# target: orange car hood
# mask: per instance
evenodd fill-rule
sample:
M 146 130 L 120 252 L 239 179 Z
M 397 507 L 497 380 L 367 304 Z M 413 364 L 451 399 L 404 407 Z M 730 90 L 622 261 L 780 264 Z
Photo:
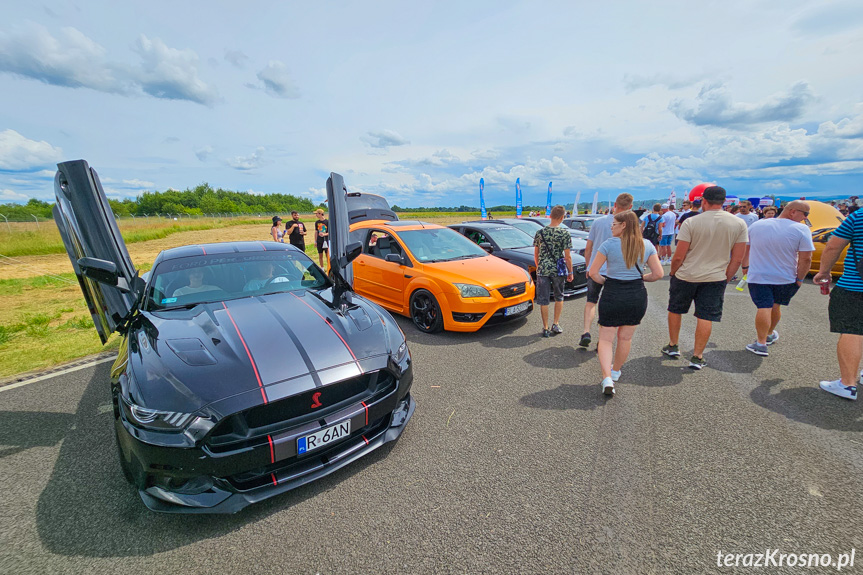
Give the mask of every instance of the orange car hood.
M 476 284 L 491 288 L 497 288 L 516 283 L 528 281 L 526 272 L 514 265 L 494 256 L 451 261 L 421 264 L 426 273 L 433 274 L 442 279 L 449 282 Z

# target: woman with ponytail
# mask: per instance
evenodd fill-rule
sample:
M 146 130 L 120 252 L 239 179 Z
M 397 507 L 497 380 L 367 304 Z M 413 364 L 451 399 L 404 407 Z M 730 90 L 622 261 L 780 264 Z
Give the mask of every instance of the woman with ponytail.
M 601 245 L 588 273 L 593 281 L 604 285 L 598 305 L 600 332 L 598 347 L 598 355 L 603 377 L 601 385 L 605 395 L 615 395 L 614 382 L 618 381 L 624 363 L 630 351 L 632 337 L 647 308 L 647 292 L 643 282 L 655 282 L 663 277 L 663 269 L 653 244 L 642 237 L 638 218 L 631 210 L 614 214 L 612 226 L 612 236 Z M 606 264 L 606 276 L 600 275 L 600 269 Z M 617 336 L 617 348 L 613 351 L 615 335 Z M 645 275 L 645 268 L 651 272 Z

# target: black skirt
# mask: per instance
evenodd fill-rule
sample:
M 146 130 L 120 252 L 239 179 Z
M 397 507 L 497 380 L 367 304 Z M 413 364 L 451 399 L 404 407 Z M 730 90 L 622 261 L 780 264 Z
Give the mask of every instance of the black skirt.
M 631 326 L 639 325 L 647 310 L 647 292 L 642 279 L 626 280 L 619 280 L 607 277 L 598 304 L 598 322 L 600 326 L 609 327 Z

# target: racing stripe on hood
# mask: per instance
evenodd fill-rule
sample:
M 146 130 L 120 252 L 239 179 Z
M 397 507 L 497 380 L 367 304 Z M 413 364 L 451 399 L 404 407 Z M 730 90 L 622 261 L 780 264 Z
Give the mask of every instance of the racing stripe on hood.
M 328 320 L 323 316 L 306 301 L 292 292 L 291 295 L 306 306 L 310 310 L 319 317 L 322 322 L 336 335 L 350 355 L 352 359 L 362 371 L 362 369 L 359 364 L 355 355 L 348 344 L 342 336 Z
M 272 307 L 270 303 L 262 298 L 262 301 L 288 336 L 296 348 L 314 382 L 315 387 L 322 387 L 322 383 L 319 375 L 308 353 L 294 330 L 292 330 L 282 316 L 278 314 L 276 310 Z
M 225 302 L 222 302 L 222 304 L 244 348 L 251 363 L 264 403 L 267 404 L 268 400 L 256 363 L 246 342 L 242 334 Z

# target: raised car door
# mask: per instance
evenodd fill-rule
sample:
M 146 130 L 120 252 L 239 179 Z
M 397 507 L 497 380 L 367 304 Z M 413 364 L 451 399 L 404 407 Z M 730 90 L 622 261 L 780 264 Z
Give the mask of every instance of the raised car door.
M 109 335 L 129 317 L 136 300 L 135 288 L 142 284 L 133 265 L 96 172 L 83 159 L 59 164 L 55 179 L 56 204 L 53 211 L 56 223 L 100 338 L 104 344 Z M 92 258 L 109 262 L 116 267 L 116 285 L 98 282 L 83 274 L 80 258 Z

